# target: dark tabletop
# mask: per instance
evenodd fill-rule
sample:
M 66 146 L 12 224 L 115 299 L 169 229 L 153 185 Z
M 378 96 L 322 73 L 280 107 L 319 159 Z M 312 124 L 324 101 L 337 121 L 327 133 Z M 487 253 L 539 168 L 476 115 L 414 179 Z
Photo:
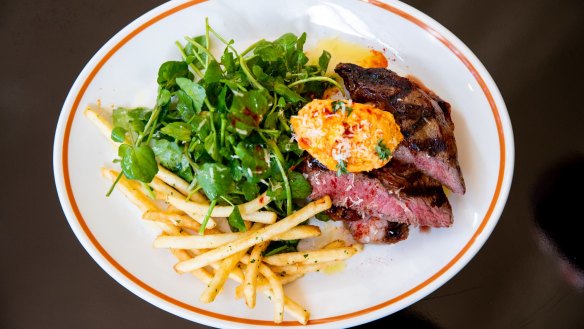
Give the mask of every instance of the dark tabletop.
M 584 328 L 583 244 L 578 226 L 584 218 L 581 206 L 584 202 L 584 107 L 581 97 L 584 93 L 584 2 L 577 0 L 546 1 L 538 0 L 505 1 L 501 0 L 479 1 L 406 1 L 433 17 L 465 42 L 482 61 L 497 83 L 506 102 L 515 134 L 516 162 L 513 183 L 505 210 L 491 237 L 472 261 L 449 282 L 429 296 L 402 311 L 365 326 L 392 325 L 396 328 Z M 202 327 L 161 310 L 138 298 L 107 275 L 82 248 L 69 227 L 57 199 L 52 170 L 52 145 L 58 116 L 69 89 L 86 62 L 115 33 L 140 15 L 161 3 L 153 0 L 129 1 L 24 1 L 0 1 L 0 122 L 2 198 L 1 214 L 0 328 L 197 328 Z

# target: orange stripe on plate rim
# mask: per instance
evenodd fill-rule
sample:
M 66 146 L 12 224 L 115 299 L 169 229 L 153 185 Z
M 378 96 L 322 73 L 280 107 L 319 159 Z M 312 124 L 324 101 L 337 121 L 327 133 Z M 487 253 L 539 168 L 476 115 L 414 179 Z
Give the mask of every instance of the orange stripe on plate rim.
M 222 320 L 247 324 L 269 326 L 293 326 L 300 324 L 294 321 L 285 321 L 277 325 L 271 321 L 241 318 L 213 312 L 184 303 L 160 292 L 146 284 L 123 267 L 110 255 L 97 240 L 86 223 L 76 203 L 70 182 L 68 162 L 68 151 L 70 132 L 75 114 L 82 98 L 90 83 L 106 62 L 123 46 L 138 34 L 155 23 L 173 14 L 208 0 L 193 0 L 171 8 L 152 18 L 132 31 L 114 46 L 97 64 L 85 80 L 80 89 L 73 104 L 65 127 L 62 158 L 64 179 L 67 194 L 73 211 L 81 227 L 93 245 L 108 262 L 123 275 L 141 288 L 155 296 L 167 302 L 189 311 Z M 381 309 L 406 298 L 419 291 L 437 279 L 452 267 L 469 249 L 483 230 L 491 217 L 500 194 L 504 175 L 506 149 L 502 124 L 495 101 L 485 82 L 470 61 L 446 38 L 425 23 L 413 16 L 389 4 L 374 0 L 361 0 L 393 13 L 417 25 L 435 37 L 455 54 L 463 63 L 475 78 L 483 91 L 491 107 L 495 120 L 499 139 L 500 151 L 500 160 L 497 185 L 488 209 L 480 225 L 471 238 L 454 258 L 436 273 L 421 283 L 404 293 L 377 305 L 351 313 L 326 318 L 309 320 L 309 324 L 321 324 L 344 320 L 363 315 Z

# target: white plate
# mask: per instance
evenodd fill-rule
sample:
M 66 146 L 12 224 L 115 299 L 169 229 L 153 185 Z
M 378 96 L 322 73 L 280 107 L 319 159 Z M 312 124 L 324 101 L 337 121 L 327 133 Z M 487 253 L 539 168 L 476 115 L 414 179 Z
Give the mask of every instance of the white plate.
M 88 63 L 74 84 L 64 104 L 57 128 L 54 146 L 54 173 L 60 199 L 68 221 L 79 240 L 100 266 L 116 280 L 138 296 L 161 308 L 186 319 L 217 327 L 247 328 L 272 325 L 272 305 L 261 296 L 254 311 L 247 309 L 242 301 L 233 299 L 234 284 L 230 283 L 214 303 L 207 305 L 199 302 L 198 297 L 204 286 L 194 278 L 173 272 L 174 258 L 164 250 L 154 250 L 151 245 L 157 231 L 139 219 L 140 213 L 118 193 L 105 197 L 109 184 L 100 174 L 99 167 L 110 166 L 116 151 L 83 115 L 83 108 L 100 100 L 107 106 L 149 106 L 155 102 L 157 68 L 163 61 L 181 58 L 173 43 L 187 35 L 198 35 L 204 31 L 204 19 L 208 16 L 213 27 L 226 37 L 234 39 L 240 48 L 260 38 L 274 38 L 285 32 L 308 32 L 309 46 L 324 37 L 336 36 L 384 51 L 390 60 L 390 67 L 401 73 L 414 75 L 451 104 L 460 162 L 467 183 L 467 195 L 448 195 L 456 218 L 453 227 L 423 233 L 413 230 L 406 241 L 390 246 L 366 246 L 365 251 L 349 261 L 346 270 L 333 275 L 314 273 L 286 288 L 286 294 L 312 311 L 310 326 L 322 328 L 347 327 L 370 321 L 397 311 L 417 301 L 442 285 L 460 270 L 479 250 L 494 228 L 505 204 L 512 178 L 514 155 L 512 130 L 504 102 L 495 84 L 481 63 L 463 43 L 434 20 L 403 3 L 353 0 L 331 1 L 320 0 L 284 1 L 254 0 L 250 1 L 194 1 L 166 3 L 142 16 L 113 37 Z M 288 318 L 286 325 L 296 324 Z

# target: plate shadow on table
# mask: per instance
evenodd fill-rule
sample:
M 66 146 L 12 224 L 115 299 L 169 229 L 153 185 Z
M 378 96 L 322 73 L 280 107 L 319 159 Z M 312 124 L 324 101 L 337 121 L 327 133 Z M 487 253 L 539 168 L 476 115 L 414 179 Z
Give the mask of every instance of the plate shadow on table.
M 563 279 L 576 289 L 584 292 L 584 248 L 582 248 L 582 232 L 578 228 L 578 219 L 582 219 L 581 205 L 584 199 L 584 154 L 578 153 L 566 157 L 548 168 L 540 175 L 532 191 L 531 199 L 534 224 L 534 235 L 539 247 L 548 255 L 554 258 Z

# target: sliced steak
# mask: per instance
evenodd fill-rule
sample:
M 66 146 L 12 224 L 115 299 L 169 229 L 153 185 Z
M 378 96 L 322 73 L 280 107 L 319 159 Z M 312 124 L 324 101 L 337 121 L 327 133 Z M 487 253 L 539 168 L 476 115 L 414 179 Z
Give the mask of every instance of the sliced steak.
M 330 195 L 334 206 L 351 209 L 357 213 L 361 219 L 373 221 L 371 218 L 375 217 L 379 220 L 408 224 L 416 226 L 447 227 L 451 225 L 453 220 L 451 207 L 445 195 L 439 182 L 419 172 L 413 165 L 400 162 L 394 159 L 387 165 L 380 169 L 366 173 L 351 173 L 339 176 L 334 172 L 328 170 L 314 159 L 308 159 L 300 166 L 300 170 L 305 174 L 313 189 L 310 199 L 317 199 L 325 195 Z
M 413 164 L 423 172 L 439 181 L 454 192 L 461 194 L 465 194 L 465 186 L 464 181 L 457 158 L 457 148 L 453 132 L 454 126 L 450 116 L 450 105 L 430 91 L 426 90 L 409 79 L 401 77 L 391 70 L 378 68 L 363 68 L 354 64 L 341 63 L 334 69 L 343 79 L 346 87 L 354 101 L 363 103 L 370 102 L 374 103 L 380 108 L 392 113 L 401 129 L 404 139 L 394 153 L 394 157 L 405 162 Z
M 325 212 L 334 220 L 340 220 L 344 222 L 344 226 L 348 228 L 355 240 L 361 243 L 379 243 L 388 244 L 398 242 L 407 238 L 409 233 L 409 228 L 407 224 L 388 221 L 374 216 L 366 218 L 362 218 L 360 214 L 355 210 L 344 207 L 338 207 L 334 206 Z
M 407 224 L 392 222 L 374 216 L 355 221 L 344 222 L 345 227 L 347 227 L 355 240 L 361 243 L 366 243 L 389 244 L 398 242 L 407 238 L 409 233 L 409 229 Z

